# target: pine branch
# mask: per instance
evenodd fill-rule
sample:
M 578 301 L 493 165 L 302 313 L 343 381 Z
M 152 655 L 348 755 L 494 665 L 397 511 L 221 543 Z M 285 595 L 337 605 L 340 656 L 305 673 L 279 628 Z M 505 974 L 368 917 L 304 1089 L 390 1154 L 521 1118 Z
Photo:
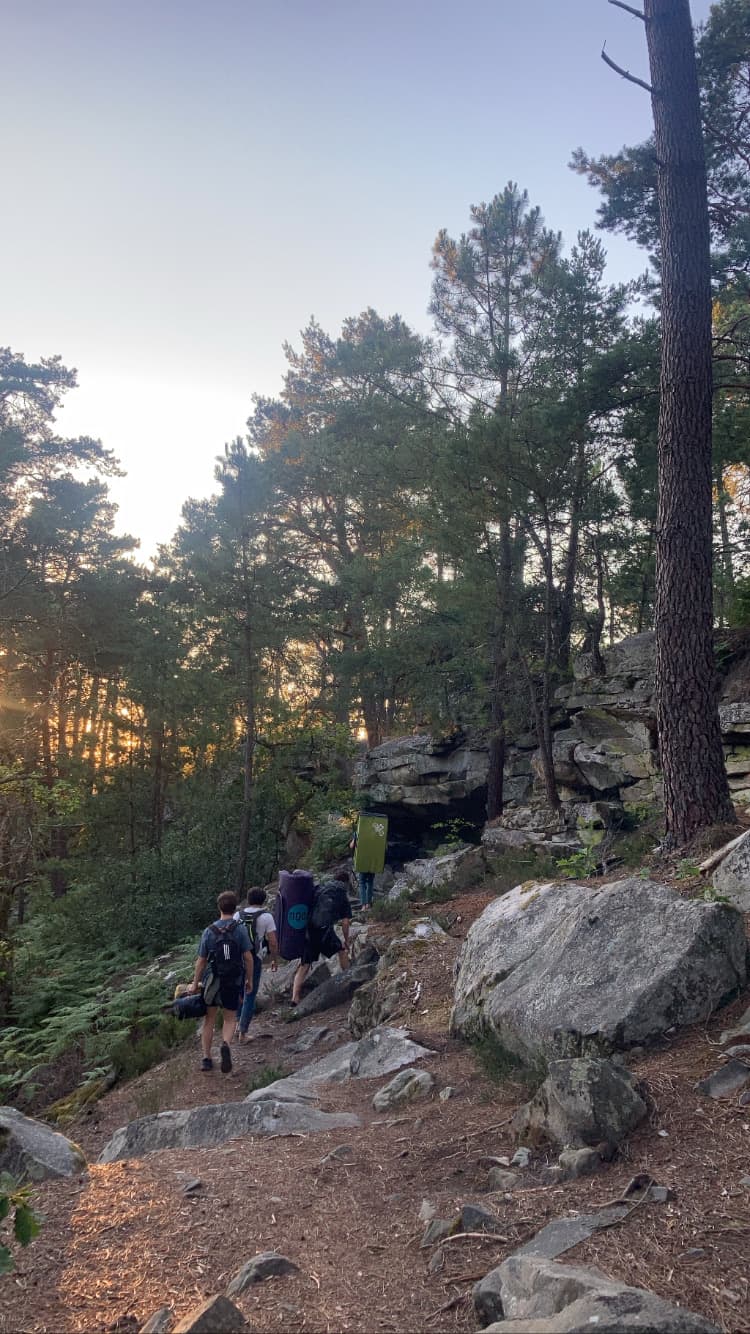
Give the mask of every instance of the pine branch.
M 643 88 L 652 96 L 656 96 L 655 91 L 651 85 L 637 77 L 632 75 L 614 62 L 606 53 L 606 42 L 602 49 L 601 57 L 606 64 L 625 79 Z

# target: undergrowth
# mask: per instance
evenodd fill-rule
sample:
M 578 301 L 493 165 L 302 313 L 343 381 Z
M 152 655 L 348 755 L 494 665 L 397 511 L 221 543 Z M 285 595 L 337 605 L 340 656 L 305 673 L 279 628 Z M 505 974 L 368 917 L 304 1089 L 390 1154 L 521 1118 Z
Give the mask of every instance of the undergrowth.
M 551 857 L 544 854 L 536 854 L 527 850 L 508 850 L 499 855 L 493 854 L 491 864 L 492 868 L 489 883 L 497 894 L 502 894 L 530 880 L 544 881 L 559 878 L 556 863 Z
M 51 943 L 40 930 L 36 938 L 28 938 L 17 975 L 16 1022 L 0 1030 L 0 1101 L 13 1098 L 26 1105 L 38 1103 L 48 1081 L 49 1068 L 66 1056 L 74 1056 L 71 1066 L 85 1083 L 111 1072 L 118 1080 L 141 1074 L 187 1037 L 191 1026 L 181 1025 L 163 1009 L 167 996 L 163 976 L 169 967 L 185 978 L 191 974 L 196 942 L 183 943 L 157 971 L 152 964 L 135 968 L 133 959 L 109 950 L 76 955 L 63 945 Z
M 473 1049 L 484 1072 L 491 1081 L 497 1084 L 512 1082 L 520 1085 L 529 1092 L 533 1092 L 543 1081 L 547 1073 L 544 1061 L 529 1064 L 507 1049 L 494 1034 L 486 1033 L 472 1042 Z
M 263 1067 L 250 1078 L 247 1085 L 247 1092 L 250 1093 L 254 1091 L 268 1086 L 285 1077 L 287 1073 L 282 1067 L 272 1065 L 268 1065 Z
M 403 895 L 395 900 L 384 898 L 375 899 L 369 915 L 371 921 L 382 923 L 395 923 L 405 921 L 411 914 L 411 905 L 407 895 Z

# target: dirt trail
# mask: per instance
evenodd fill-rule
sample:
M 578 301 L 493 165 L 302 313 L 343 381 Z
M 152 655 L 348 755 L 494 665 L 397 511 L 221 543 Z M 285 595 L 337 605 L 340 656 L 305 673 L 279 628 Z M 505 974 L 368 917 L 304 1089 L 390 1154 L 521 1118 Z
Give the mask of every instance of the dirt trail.
M 260 1331 L 463 1331 L 477 1328 L 470 1300 L 471 1285 L 554 1216 L 593 1207 L 616 1196 L 636 1171 L 645 1170 L 676 1192 L 668 1205 L 644 1205 L 623 1225 L 599 1234 L 564 1257 L 574 1263 L 595 1263 L 607 1273 L 701 1312 L 732 1333 L 750 1328 L 750 1194 L 738 1184 L 750 1169 L 750 1108 L 711 1103 L 695 1094 L 693 1084 L 717 1064 L 711 1042 L 744 1006 L 740 1001 L 705 1028 L 686 1031 L 670 1046 L 646 1055 L 632 1068 L 648 1087 L 653 1114 L 614 1162 L 592 1178 L 551 1189 L 538 1183 L 544 1156 L 537 1156 L 522 1189 L 509 1196 L 487 1194 L 483 1154 L 513 1154 L 508 1120 L 527 1092 L 515 1082 L 492 1083 L 472 1050 L 446 1037 L 453 962 L 462 936 L 489 896 L 477 893 L 449 905 L 461 917 L 447 938 L 421 947 L 406 958 L 404 1026 L 437 1053 L 427 1063 L 440 1089 L 449 1084 L 456 1092 L 448 1101 L 431 1100 L 390 1116 L 373 1112 L 371 1098 L 384 1079 L 323 1086 L 320 1107 L 358 1112 L 361 1128 L 305 1137 L 239 1140 L 213 1148 L 163 1152 L 135 1161 L 96 1166 L 78 1183 L 44 1183 L 35 1194 L 45 1225 L 4 1284 L 0 1332 L 95 1334 L 103 1330 L 134 1331 L 157 1307 L 170 1304 L 178 1317 L 223 1288 L 244 1261 L 260 1250 L 278 1250 L 300 1265 L 300 1277 L 271 1280 L 237 1299 L 253 1329 Z M 103 1099 L 90 1116 L 68 1130 L 94 1161 L 116 1127 L 141 1114 L 244 1097 L 249 1080 L 269 1064 L 290 1072 L 348 1037 L 345 1008 L 290 1026 L 278 1014 L 258 1016 L 255 1032 L 270 1034 L 239 1050 L 233 1076 L 199 1074 L 197 1045 L 188 1046 L 138 1080 Z M 427 1198 L 442 1218 L 474 1199 L 495 1210 L 502 1221 L 502 1236 L 447 1244 L 434 1272 L 436 1248 L 421 1250 L 420 1204 Z M 309 1026 L 324 1022 L 336 1039 L 306 1055 L 292 1056 L 282 1049 Z M 352 1161 L 322 1161 L 343 1142 L 353 1149 Z M 203 1182 L 196 1194 L 183 1194 L 188 1179 Z M 417 980 L 422 985 L 416 1008 L 410 1004 Z

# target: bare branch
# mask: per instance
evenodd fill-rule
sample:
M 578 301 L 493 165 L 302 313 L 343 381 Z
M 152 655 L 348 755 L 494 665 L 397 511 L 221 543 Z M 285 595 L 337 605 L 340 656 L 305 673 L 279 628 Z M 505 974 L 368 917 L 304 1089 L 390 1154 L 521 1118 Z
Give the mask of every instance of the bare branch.
M 645 15 L 642 11 L 638 10 L 621 0 L 609 0 L 609 3 L 626 11 L 632 15 L 640 19 L 645 23 L 646 19 Z
M 654 90 L 651 85 L 637 77 L 632 75 L 614 62 L 606 53 L 605 47 L 602 47 L 601 57 L 606 64 L 625 79 L 643 88 L 653 96 L 655 95 Z

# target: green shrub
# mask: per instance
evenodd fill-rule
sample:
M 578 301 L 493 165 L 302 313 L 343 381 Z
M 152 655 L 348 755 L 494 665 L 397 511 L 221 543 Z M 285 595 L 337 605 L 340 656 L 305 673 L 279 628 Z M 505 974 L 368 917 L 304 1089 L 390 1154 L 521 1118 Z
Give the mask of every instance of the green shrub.
M 271 1065 L 267 1065 L 250 1077 L 247 1087 L 247 1092 L 249 1093 L 268 1086 L 286 1077 L 287 1073 L 284 1069 L 278 1066 Z
M 528 849 L 509 849 L 501 854 L 493 854 L 490 860 L 491 868 L 489 887 L 494 889 L 497 894 L 502 894 L 530 880 L 543 881 L 558 878 L 557 863 L 546 854 L 538 854 Z
M 375 900 L 370 911 L 370 920 L 381 923 L 393 923 L 405 921 L 411 915 L 411 904 L 407 895 L 403 895 L 393 900 L 383 897 Z
M 557 871 L 566 878 L 573 879 L 581 877 L 587 878 L 596 875 L 599 859 L 596 848 L 589 846 L 582 849 L 565 857 L 557 859 L 556 863 Z
M 510 1082 L 518 1083 L 525 1087 L 536 1089 L 546 1076 L 546 1067 L 543 1061 L 530 1065 L 506 1048 L 493 1033 L 485 1033 L 473 1042 L 473 1049 L 484 1072 L 491 1081 L 498 1084 Z
M 4 1172 L 0 1177 L 0 1223 L 13 1211 L 13 1234 L 16 1241 L 24 1248 L 40 1231 L 40 1223 L 30 1206 L 31 1187 L 21 1185 Z M 14 1259 L 9 1247 L 0 1243 L 0 1275 L 7 1273 L 14 1268 Z
M 453 899 L 457 892 L 456 887 L 447 882 L 429 885 L 425 891 L 424 896 L 425 900 L 430 903 L 445 903 Z

